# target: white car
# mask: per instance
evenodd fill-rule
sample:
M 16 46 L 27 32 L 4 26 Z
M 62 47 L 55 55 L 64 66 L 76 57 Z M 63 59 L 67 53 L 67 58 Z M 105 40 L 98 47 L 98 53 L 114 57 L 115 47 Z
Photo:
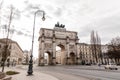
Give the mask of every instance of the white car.
M 116 70 L 118 70 L 117 66 L 115 64 L 109 63 L 111 64 L 107 64 L 105 67 L 105 69 Z

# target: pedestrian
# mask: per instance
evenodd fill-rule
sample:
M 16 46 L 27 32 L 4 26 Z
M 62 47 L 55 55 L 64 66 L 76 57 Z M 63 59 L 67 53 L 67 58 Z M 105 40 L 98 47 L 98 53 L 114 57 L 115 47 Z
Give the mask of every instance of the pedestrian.
M 101 66 L 99 62 L 98 66 L 100 67 Z
M 7 62 L 7 67 L 9 67 L 9 62 Z
M 14 62 L 12 62 L 11 66 L 12 65 L 13 68 Z

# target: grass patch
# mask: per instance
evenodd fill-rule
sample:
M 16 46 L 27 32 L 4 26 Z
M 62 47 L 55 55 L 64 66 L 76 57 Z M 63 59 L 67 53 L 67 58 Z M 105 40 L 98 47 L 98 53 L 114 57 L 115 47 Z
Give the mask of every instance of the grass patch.
M 7 71 L 6 74 L 8 75 L 12 75 L 19 74 L 19 72 L 13 71 Z

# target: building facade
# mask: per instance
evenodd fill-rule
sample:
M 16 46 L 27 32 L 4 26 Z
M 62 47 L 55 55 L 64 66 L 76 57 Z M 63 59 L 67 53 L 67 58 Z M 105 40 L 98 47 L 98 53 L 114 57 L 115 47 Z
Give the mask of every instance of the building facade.
M 18 44 L 18 43 L 14 41 L 9 39 L 3 38 L 4 39 L 0 39 L 0 52 L 6 44 L 6 40 L 7 40 L 8 48 L 10 52 L 10 54 L 7 58 L 6 61 L 7 61 L 11 64 L 21 64 L 24 58 L 23 50 L 21 48 Z M 6 53 L 1 53 L 0 56 L 0 60 L 2 63 L 2 55 Z
M 95 60 L 93 60 L 93 56 L 91 50 L 91 46 L 89 44 L 83 43 L 79 43 L 79 47 L 80 55 L 81 64 L 84 64 L 82 65 L 87 64 L 93 64 L 91 63 Z
M 29 63 L 31 52 L 27 50 L 25 50 L 23 51 L 24 55 L 23 64 L 29 64 Z

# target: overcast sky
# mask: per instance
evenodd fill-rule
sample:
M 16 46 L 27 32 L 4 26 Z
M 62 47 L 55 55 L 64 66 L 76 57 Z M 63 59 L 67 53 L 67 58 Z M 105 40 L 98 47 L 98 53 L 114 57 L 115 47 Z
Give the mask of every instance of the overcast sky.
M 46 14 L 46 19 L 44 22 L 41 20 L 42 16 L 41 14 L 37 14 L 36 20 L 35 31 L 35 37 L 34 52 L 34 56 L 37 57 L 38 51 L 38 33 L 40 28 L 48 28 L 53 29 L 55 24 L 59 21 L 61 24 L 65 24 L 65 27 L 67 30 L 74 31 L 78 32 L 78 35 L 81 43 L 90 43 L 90 36 L 91 30 L 94 30 L 98 32 L 98 34 L 101 38 L 102 44 L 107 44 L 113 38 L 120 35 L 120 0 L 2 0 L 4 1 L 0 0 L 0 2 L 2 2 L 0 13 L 0 24 L 3 25 L 8 24 L 8 18 L 7 20 L 5 16 L 9 16 L 9 10 L 10 5 L 13 5 L 15 7 L 15 11 L 17 15 L 17 17 L 16 15 L 12 21 L 11 26 L 12 27 L 14 31 L 14 34 L 11 36 L 9 37 L 11 38 L 16 41 L 17 41 L 23 50 L 30 50 L 31 48 L 32 41 L 31 37 L 32 33 L 33 23 L 34 12 L 39 9 L 42 10 L 44 10 Z M 1 33 L 0 38 L 5 37 L 5 32 L 4 34 L 2 29 L 1 28 L 0 35 Z

